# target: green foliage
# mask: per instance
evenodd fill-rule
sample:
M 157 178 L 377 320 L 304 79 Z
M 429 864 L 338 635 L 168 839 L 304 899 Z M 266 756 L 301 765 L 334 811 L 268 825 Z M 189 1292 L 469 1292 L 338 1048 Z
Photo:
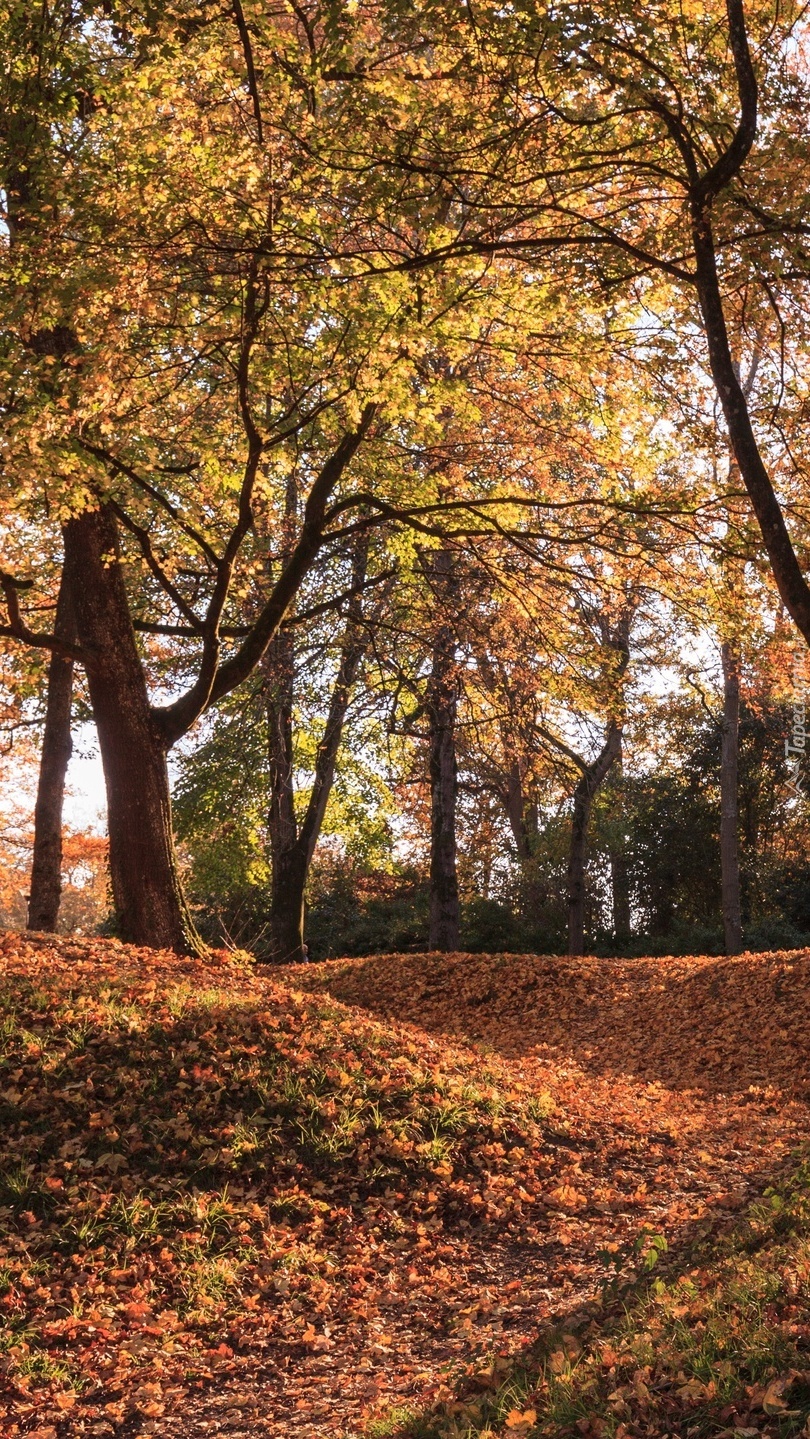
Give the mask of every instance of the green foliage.
M 312 959 L 426 950 L 430 899 L 428 880 L 417 872 L 365 875 L 355 872 L 336 877 L 328 888 L 318 890 L 307 913 L 307 931 Z M 558 953 L 562 947 L 562 934 L 551 932 L 532 915 L 523 915 L 496 898 L 473 897 L 461 905 L 460 950 L 471 953 L 512 952 Z
M 423 876 L 416 872 L 365 875 L 357 871 L 344 873 L 334 872 L 328 876 L 329 883 L 318 886 L 308 913 L 307 929 L 313 958 L 423 950 L 428 942 L 429 888 Z
M 258 694 L 247 694 L 220 709 L 204 738 L 191 752 L 180 759 L 173 794 L 175 828 L 191 863 L 190 887 L 193 896 L 227 896 L 266 882 L 270 874 L 264 847 L 264 817 L 267 781 L 266 728 Z
M 177 831 L 187 860 L 189 892 L 197 913 L 200 930 L 211 943 L 233 942 L 263 956 L 269 944 L 270 898 L 270 864 L 267 828 L 270 776 L 266 712 L 261 687 L 257 685 L 223 704 L 209 723 L 204 738 L 179 758 L 173 797 Z M 330 876 L 337 875 L 336 892 L 345 898 L 348 918 L 352 877 L 372 869 L 383 878 L 393 868 L 393 799 L 362 728 L 352 728 L 351 718 L 321 832 L 322 859 L 310 881 L 310 905 L 313 917 L 313 943 L 319 953 L 335 953 L 330 932 L 343 901 L 329 897 Z M 296 811 L 300 822 L 309 800 L 315 754 L 323 733 L 324 676 L 319 683 L 308 680 L 296 711 L 293 731 Z
M 597 952 L 614 952 L 608 883 L 611 848 L 615 841 L 615 814 L 620 812 L 625 854 L 638 933 L 626 953 L 719 953 L 724 949 L 720 913 L 719 790 L 720 728 L 704 719 L 678 733 L 677 747 L 666 765 L 645 775 L 625 777 L 620 786 L 608 784 L 595 807 L 592 847 L 595 871 L 604 874 L 600 920 L 596 902 Z M 808 941 L 810 915 L 803 898 L 810 871 L 802 857 L 801 809 L 797 815 L 788 802 L 784 748 L 788 717 L 782 706 L 752 708 L 743 706 L 740 727 L 739 796 L 743 916 L 745 945 L 752 949 L 799 947 Z
M 719 732 L 704 719 L 685 726 L 667 763 L 654 771 L 608 782 L 595 803 L 590 843 L 589 892 L 591 945 L 596 954 L 721 954 L 719 830 Z M 265 956 L 269 942 L 269 872 L 263 814 L 267 782 L 265 722 L 257 694 L 222 708 L 204 740 L 180 765 L 176 793 L 177 823 L 190 864 L 190 885 L 204 934 L 213 943 L 231 942 Z M 393 862 L 393 799 L 372 746 L 354 748 L 359 730 L 350 730 L 324 825 L 324 843 L 312 873 L 308 890 L 307 936 L 313 958 L 420 950 L 427 945 L 429 891 L 422 871 Z M 801 947 L 810 936 L 810 868 L 785 842 L 795 818 L 781 797 L 785 793 L 783 709 L 742 711 L 740 772 L 743 895 L 746 945 L 757 950 Z M 463 900 L 461 946 L 465 951 L 558 953 L 565 950 L 565 872 L 569 820 L 554 814 L 538 824 L 530 856 L 488 895 L 475 894 L 473 873 Z M 609 867 L 620 827 L 636 930 L 631 941 L 619 941 L 613 930 Z M 318 717 L 305 724 L 303 716 L 296 732 L 301 776 L 298 804 L 307 800 L 306 775 L 318 734 Z

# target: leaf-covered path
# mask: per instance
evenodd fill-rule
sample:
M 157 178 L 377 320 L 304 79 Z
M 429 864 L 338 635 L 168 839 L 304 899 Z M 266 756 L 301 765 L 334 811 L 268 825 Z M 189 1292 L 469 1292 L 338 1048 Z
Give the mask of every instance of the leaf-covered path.
M 446 1393 L 452 1373 L 506 1363 L 552 1314 L 574 1311 L 616 1270 L 639 1261 L 638 1236 L 663 1233 L 672 1247 L 698 1227 L 733 1215 L 807 1133 L 810 1084 L 810 958 L 804 954 L 628 963 L 487 956 L 403 956 L 269 972 L 250 971 L 223 957 L 204 964 L 99 941 L 32 944 L 10 935 L 2 941 L 4 1155 L 0 1183 L 4 1435 L 291 1435 L 356 1434 L 395 1405 L 416 1407 Z
M 427 1032 L 447 1034 L 511 1065 L 512 1082 L 524 1092 L 550 1095 L 563 1124 L 555 1139 L 568 1153 L 558 1158 L 557 1184 L 546 1190 L 542 1212 L 529 1218 L 524 1243 L 510 1249 L 500 1289 L 492 1267 L 481 1265 L 490 1291 L 458 1326 L 473 1348 L 511 1347 L 530 1341 L 548 1315 L 571 1310 L 611 1273 L 605 1262 L 613 1245 L 634 1264 L 633 1242 L 648 1225 L 675 1247 L 700 1227 L 729 1218 L 775 1174 L 793 1147 L 807 1139 L 810 1114 L 810 955 L 794 953 L 624 961 L 525 956 L 407 955 L 338 962 L 296 971 L 296 980 L 390 1021 L 417 1023 Z

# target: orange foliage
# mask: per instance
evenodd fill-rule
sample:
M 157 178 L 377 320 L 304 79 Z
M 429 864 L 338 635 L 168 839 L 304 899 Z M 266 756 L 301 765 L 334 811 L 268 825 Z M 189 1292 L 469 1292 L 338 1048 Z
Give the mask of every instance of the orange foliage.
M 105 836 L 67 829 L 63 832 L 63 886 L 59 917 L 59 932 L 85 934 L 94 932 L 109 912 L 108 842 Z M 33 826 L 29 807 L 22 803 L 6 804 L 0 816 L 0 929 L 25 930 L 33 838 Z

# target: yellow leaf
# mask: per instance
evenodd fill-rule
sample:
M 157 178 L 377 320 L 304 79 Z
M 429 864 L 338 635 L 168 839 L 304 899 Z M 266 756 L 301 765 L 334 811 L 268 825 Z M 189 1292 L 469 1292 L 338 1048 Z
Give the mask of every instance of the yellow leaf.
M 523 1411 L 512 1409 L 505 1419 L 505 1426 L 512 1439 L 524 1439 L 536 1422 L 537 1415 L 534 1409 Z
M 551 1191 L 548 1198 L 561 1208 L 574 1209 L 581 1207 L 587 1203 L 586 1196 L 576 1190 L 573 1186 L 564 1184 Z

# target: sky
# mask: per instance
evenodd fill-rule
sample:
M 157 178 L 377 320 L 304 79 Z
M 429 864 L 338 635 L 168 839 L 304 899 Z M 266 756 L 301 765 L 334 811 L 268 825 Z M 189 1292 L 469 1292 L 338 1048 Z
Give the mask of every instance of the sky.
M 98 746 L 95 725 L 89 722 L 75 726 L 73 733 L 73 752 L 67 774 L 64 816 L 67 826 L 74 830 L 89 830 L 103 834 L 106 830 L 106 803 L 103 772 Z

